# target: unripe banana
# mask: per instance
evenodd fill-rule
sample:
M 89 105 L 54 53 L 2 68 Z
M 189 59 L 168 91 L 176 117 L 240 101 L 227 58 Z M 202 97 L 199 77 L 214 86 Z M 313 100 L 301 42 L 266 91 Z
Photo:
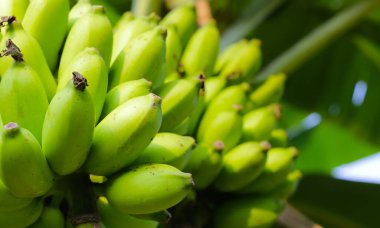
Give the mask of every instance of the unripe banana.
M 123 50 L 119 55 L 111 68 L 110 75 L 109 90 L 123 82 L 143 78 L 152 81 L 153 90 L 163 83 L 165 75 L 165 43 L 164 38 L 166 35 L 166 30 L 161 27 L 156 27 L 135 37 Z
M 118 27 L 114 29 L 113 44 L 112 56 L 111 61 L 111 66 L 115 61 L 124 48 L 135 38 L 139 35 L 154 28 L 157 24 L 157 18 L 153 15 L 149 17 L 135 18 L 137 19 L 132 20 L 133 18 L 132 13 L 128 12 L 119 20 Z
M 165 16 L 160 23 L 162 26 L 172 25 L 176 26 L 178 34 L 180 38 L 182 47 L 184 47 L 187 45 L 188 41 L 195 30 L 196 30 L 197 26 L 196 15 L 195 10 L 193 6 L 181 6 L 172 10 L 167 14 Z
M 298 184 L 302 177 L 302 174 L 300 170 L 294 170 L 287 175 L 286 178 L 285 182 L 280 184 L 280 185 L 268 193 L 267 195 L 270 195 L 271 197 L 275 197 L 279 199 L 286 199 L 293 195 L 297 188 Z
M 255 109 L 264 106 L 277 102 L 281 99 L 284 89 L 286 77 L 284 74 L 280 73 L 281 74 L 276 74 L 271 76 L 262 84 L 257 88 L 253 90 L 253 91 L 249 96 L 249 102 L 252 103 L 251 108 L 251 109 Z
M 21 197 L 28 198 L 42 196 L 51 188 L 54 182 L 54 176 L 49 167 L 45 157 L 38 142 L 32 134 L 27 130 L 18 126 L 17 123 L 11 122 L 4 126 L 0 141 L 0 165 L 3 182 L 10 191 L 17 197 Z
M 17 60 L 10 66 L 3 76 L 0 85 L 0 112 L 3 122 L 6 123 L 13 121 L 18 123 L 23 127 L 29 130 L 36 138 L 41 143 L 42 129 L 42 125 L 48 105 L 48 100 L 42 84 L 36 72 L 28 65 L 23 60 L 19 61 Z
M 68 17 L 68 31 L 70 31 L 73 25 L 78 19 L 91 11 L 92 6 L 90 0 L 78 0 L 76 4 L 70 9 Z
M 31 198 L 21 198 L 15 197 L 3 183 L 0 178 L 0 203 L 1 201 L 0 208 L 0 214 L 3 212 L 9 212 L 19 210 L 24 207 L 31 203 L 33 199 Z
M 247 185 L 251 182 L 256 178 L 257 178 L 264 168 L 266 160 L 266 154 L 269 148 L 269 143 L 246 142 L 239 145 L 224 154 L 223 155 L 223 168 L 214 182 L 214 187 L 219 191 L 227 192 L 231 192 L 239 189 Z
M 93 134 L 95 126 L 95 111 L 93 102 L 90 93 L 86 90 L 87 83 L 86 79 L 78 72 L 72 72 L 73 79 L 68 82 L 65 88 L 58 92 L 54 97 L 48 107 L 43 125 L 42 140 L 42 149 L 48 161 L 51 168 L 56 174 L 65 175 L 72 173 L 81 167 L 87 158 L 88 152 L 91 146 Z
M 139 80 L 134 80 L 125 82 L 115 87 L 110 91 L 107 93 L 102 111 L 101 120 L 117 107 L 123 103 L 131 99 L 139 96 L 143 96 L 149 94 L 151 91 L 151 87 L 152 83 L 149 81 L 145 79 L 137 79 Z
M 248 40 L 244 39 L 242 39 L 237 42 L 234 43 L 229 46 L 218 56 L 215 66 L 214 70 L 214 74 L 220 74 L 223 68 L 230 62 L 237 57 L 239 52 L 243 49 L 245 48 L 245 46 L 248 42 Z
M 125 29 L 126 25 L 127 27 L 129 23 L 135 19 L 134 15 L 129 11 L 125 11 L 121 16 L 120 18 L 115 25 L 114 27 L 113 25 L 114 41 L 115 39 L 115 33 L 120 31 L 121 30 Z M 114 43 L 115 45 L 115 42 Z
M 86 89 L 91 96 L 94 104 L 95 110 L 95 122 L 97 122 L 100 117 L 105 99 L 107 91 L 108 79 L 108 68 L 100 54 L 98 50 L 94 47 L 90 47 L 85 49 L 76 56 L 68 66 L 68 67 L 62 70 L 62 75 L 58 75 L 58 80 L 57 93 L 66 86 L 72 77 L 72 72 L 76 71 L 79 72 L 86 77 L 89 86 Z
M 112 30 L 112 26 L 109 20 L 106 16 L 104 12 L 104 6 L 92 6 L 92 10 L 77 20 L 73 25 L 69 32 L 66 40 L 64 46 L 60 62 L 59 71 L 59 75 L 64 68 L 65 70 L 74 57 L 88 47 L 96 47 L 103 58 L 107 66 L 109 66 L 111 58 L 112 47 L 113 37 Z
M 160 130 L 162 132 L 170 132 L 183 121 L 190 116 L 192 111 L 195 107 L 198 99 L 198 94 L 200 86 L 200 82 L 186 79 L 178 79 L 165 84 L 160 88 L 158 89 L 157 93 L 162 99 L 162 124 Z
M 198 170 L 200 167 L 202 163 L 207 157 L 209 148 L 206 146 L 198 143 L 192 151 L 189 160 L 184 169 L 185 172 L 194 173 L 194 171 Z
M 27 8 L 29 4 L 29 0 L 1 0 L 0 3 L 0 14 L 1 16 L 10 15 L 14 16 L 19 20 L 21 21 L 23 18 Z
M 35 222 L 41 214 L 43 209 L 43 201 L 40 199 L 34 199 L 31 203 L 24 207 L 15 211 L 4 212 L 0 212 L 0 227 L 15 228 L 23 228 L 27 227 Z
M 187 118 L 175 127 L 172 131 L 172 133 L 173 133 L 181 135 L 188 135 L 189 130 L 189 126 L 190 122 L 189 124 L 190 119 L 188 116 Z
M 287 147 L 288 143 L 288 134 L 285 129 L 284 129 L 278 128 L 280 129 L 276 129 L 272 130 L 269 140 L 269 144 L 270 143 L 272 147 Z
M 11 39 L 14 44 L 16 44 L 21 51 L 25 60 L 37 73 L 43 85 L 47 95 L 49 102 L 54 95 L 56 90 L 56 83 L 54 78 L 45 59 L 44 54 L 39 45 L 37 41 L 22 28 L 21 24 L 17 21 L 13 21 L 12 23 L 8 23 L 4 32 L 4 35 L 1 41 L 0 45 L 0 49 L 3 50 L 6 48 L 9 39 Z M 12 58 L 0 58 L 0 75 L 4 75 L 5 72 L 9 67 L 12 63 Z
M 69 0 L 32 0 L 30 3 L 25 13 L 25 17 L 22 24 L 26 32 L 27 32 L 36 39 L 44 53 L 47 62 L 51 70 L 54 71 L 58 60 L 58 55 L 65 38 L 67 30 L 69 7 Z
M 293 147 L 287 148 L 273 148 L 269 150 L 267 155 L 267 159 L 264 170 L 258 178 L 242 189 L 238 192 L 245 193 L 266 193 L 272 190 L 277 187 L 284 182 L 287 176 L 294 166 L 294 161 L 298 155 L 297 149 Z
M 269 198 L 250 198 L 246 197 L 244 198 L 231 200 L 226 202 L 222 204 L 217 208 L 213 218 L 215 228 L 257 228 L 272 227 L 276 220 L 280 211 L 283 207 L 282 203 L 275 199 Z
M 91 174 L 107 176 L 132 163 L 138 156 L 148 145 L 160 127 L 162 118 L 161 113 L 161 98 L 151 93 L 147 95 L 134 98 L 124 103 L 109 114 L 96 126 L 94 134 L 92 146 L 88 157 L 84 166 L 84 170 Z
M 241 51 L 239 51 L 235 57 L 224 66 L 221 73 L 220 73 L 222 77 L 226 77 L 230 81 L 233 83 L 247 81 L 248 78 L 252 77 L 254 73 L 258 70 L 261 64 L 261 54 L 260 47 L 261 41 L 254 39 L 244 45 Z
M 47 207 L 44 207 L 41 215 L 35 223 L 34 223 L 30 226 L 27 227 L 29 228 L 64 228 L 65 226 L 65 220 L 64 216 L 61 211 L 57 208 L 49 206 L 45 206 Z
M 278 104 L 276 104 L 256 109 L 245 114 L 243 118 L 243 141 L 260 141 L 269 139 L 272 131 L 275 127 L 277 120 L 279 116 L 279 108 Z
M 167 76 L 168 75 L 172 73 L 177 71 L 178 66 L 182 51 L 181 41 L 179 35 L 178 35 L 176 27 L 174 26 L 166 25 L 168 26 L 165 26 L 167 30 L 167 34 L 165 42 L 166 44 L 166 58 L 165 56 L 166 62 L 165 64 L 166 68 L 165 72 Z
M 181 62 L 188 76 L 196 75 L 202 73 L 207 77 L 211 76 L 213 72 L 214 66 L 218 55 L 219 47 L 219 32 L 214 21 L 212 21 L 200 28 L 193 34 L 182 55 Z
M 127 213 L 134 214 L 144 214 L 153 213 L 164 210 L 173 206 L 180 202 L 188 193 L 194 184 L 190 173 L 184 173 L 172 166 L 164 164 L 149 164 L 145 165 L 139 166 L 129 171 L 120 174 L 109 181 L 106 190 L 106 196 L 112 206 Z
M 106 226 L 108 228 L 117 228 L 121 227 L 136 228 L 156 228 L 158 224 L 157 222 L 148 220 L 141 219 L 137 218 L 119 210 L 116 208 L 111 206 L 108 201 L 106 197 L 102 196 L 100 196 L 97 201 L 97 205 L 100 215 L 102 221 Z
M 195 145 L 195 140 L 191 137 L 187 136 L 183 136 L 172 133 L 158 133 L 153 139 L 146 149 L 142 152 L 134 163 L 134 164 L 157 163 L 168 164 L 173 166 L 181 170 L 185 167 L 190 157 L 192 149 Z

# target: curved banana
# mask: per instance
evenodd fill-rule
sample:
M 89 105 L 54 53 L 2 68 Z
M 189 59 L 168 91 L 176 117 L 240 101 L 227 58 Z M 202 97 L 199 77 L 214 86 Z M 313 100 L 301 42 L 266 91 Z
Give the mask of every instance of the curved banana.
M 67 68 L 67 67 L 75 56 L 84 50 L 88 47 L 96 47 L 103 58 L 107 66 L 109 66 L 111 58 L 112 46 L 113 41 L 112 26 L 104 11 L 104 7 L 96 5 L 92 7 L 91 11 L 79 18 L 73 25 L 67 36 L 62 53 L 59 68 L 59 73 L 57 74 L 62 74 L 62 70 Z
M 160 127 L 162 118 L 161 113 L 161 98 L 151 93 L 147 95 L 134 98 L 124 103 L 109 114 L 96 126 L 94 134 L 93 141 L 89 155 L 84 165 L 84 169 L 87 173 L 91 174 L 107 176 L 115 172 L 132 163 L 148 145 Z
M 172 133 L 158 133 L 153 139 L 151 143 L 147 147 L 138 157 L 134 164 L 157 163 L 168 164 L 173 166 L 181 170 L 185 167 L 189 159 L 192 150 L 195 145 L 195 140 L 191 137 L 187 136 L 183 136 Z
M 37 41 L 22 28 L 21 24 L 17 20 L 7 24 L 3 37 L 0 43 L 0 50 L 6 49 L 9 39 L 11 39 L 14 44 L 16 44 L 21 51 L 25 60 L 37 73 L 43 85 L 47 95 L 49 102 L 54 95 L 56 91 L 56 83 L 54 78 L 45 59 L 44 54 Z M 0 75 L 4 75 L 5 72 L 9 67 L 12 63 L 12 59 L 8 58 L 0 58 Z
M 0 203 L 1 201 L 0 208 L 0 214 L 3 212 L 9 212 L 19 210 L 25 207 L 32 202 L 33 198 L 19 198 L 14 196 L 4 184 L 0 178 Z
M 215 64 L 214 73 L 215 74 L 220 74 L 222 70 L 225 66 L 239 55 L 239 52 L 243 50 L 249 41 L 245 39 L 242 39 L 230 45 L 219 55 Z
M 166 25 L 165 27 L 167 30 L 167 35 L 165 40 L 166 46 L 166 51 L 165 62 L 166 60 L 165 67 L 166 65 L 165 73 L 166 75 L 170 75 L 172 73 L 177 71 L 179 63 L 179 61 L 181 57 L 182 50 L 181 41 L 177 31 L 176 27 L 172 25 Z
M 58 61 L 58 55 L 65 38 L 67 30 L 69 9 L 69 0 L 32 0 L 27 8 L 22 24 L 26 32 L 27 32 L 36 39 L 44 53 L 47 62 L 51 70 L 54 71 Z M 54 17 L 54 20 L 50 19 Z
M 207 77 L 212 76 L 215 63 L 218 55 L 219 47 L 219 32 L 214 21 L 212 21 L 195 31 L 191 38 L 186 46 L 181 59 L 181 62 L 188 76 L 192 77 L 193 76 L 202 73 Z
M 40 199 L 34 199 L 31 203 L 24 207 L 15 211 L 4 212 L 0 212 L 0 227 L 17 228 L 23 228 L 27 227 L 32 224 L 38 219 L 42 212 L 43 208 L 43 201 Z
M 266 159 L 266 154 L 269 148 L 269 144 L 265 143 L 250 142 L 246 142 L 239 145 L 230 150 L 223 154 L 223 168 L 214 182 L 214 187 L 219 191 L 227 192 L 231 192 L 239 189 L 247 185 L 260 175 L 259 174 L 263 171 L 265 165 Z
M 137 36 L 130 42 L 128 44 L 119 55 L 111 68 L 110 75 L 109 90 L 123 82 L 143 78 L 152 81 L 152 85 L 153 89 L 157 88 L 163 83 L 165 75 L 165 43 L 164 38 L 166 35 L 166 30 L 159 26 L 154 28 Z
M 213 219 L 215 228 L 233 228 L 237 227 L 242 228 L 249 228 L 270 227 L 274 224 L 280 212 L 283 207 L 283 203 L 275 199 L 266 197 L 257 198 L 255 197 L 245 197 L 243 198 L 230 200 L 225 202 L 219 206 L 216 210 Z
M 119 175 L 110 180 L 106 188 L 106 196 L 112 206 L 124 212 L 132 214 L 144 214 L 153 213 L 164 210 L 173 206 L 180 202 L 188 193 L 192 188 L 194 184 L 190 173 L 185 173 L 172 166 L 164 164 L 147 164 L 135 168 Z
M 189 126 L 190 122 L 189 124 L 190 118 L 188 117 L 184 120 L 174 128 L 171 132 L 177 134 L 181 135 L 185 136 L 183 135 L 188 135 L 189 130 Z
M 62 70 L 62 75 L 58 75 L 58 80 L 57 93 L 65 87 L 72 77 L 72 72 L 79 72 L 86 77 L 89 86 L 86 89 L 91 96 L 94 104 L 95 110 L 95 122 L 97 122 L 100 117 L 105 99 L 107 91 L 108 79 L 108 68 L 100 54 L 98 50 L 94 47 L 90 47 L 85 49 L 76 56 L 68 66 L 68 67 Z
M 42 213 L 36 222 L 35 222 L 31 225 L 27 227 L 29 228 L 65 228 L 65 220 L 64 216 L 60 210 L 61 209 L 49 206 L 45 206 L 43 209 Z
M 119 210 L 116 208 L 110 205 L 106 197 L 104 196 L 100 196 L 97 201 L 97 206 L 102 221 L 106 226 L 108 228 L 117 228 L 121 227 L 136 228 L 156 228 L 158 224 L 158 222 L 149 220 L 141 219 L 137 218 Z
M 287 147 L 288 143 L 288 134 L 286 130 L 281 128 L 279 128 L 271 131 L 271 134 L 269 140 L 268 140 L 272 147 Z
M 17 197 L 30 198 L 44 195 L 52 186 L 54 182 L 54 176 L 48 165 L 45 157 L 38 142 L 32 134 L 27 130 L 18 126 L 17 123 L 11 122 L 4 126 L 0 141 L 0 165 L 2 176 L 2 181 L 11 192 Z
M 56 94 L 49 105 L 43 125 L 42 140 L 42 149 L 51 168 L 57 175 L 67 175 L 79 169 L 86 159 L 91 146 L 93 134 L 95 126 L 95 110 L 91 95 L 87 89 L 87 81 L 79 72 L 72 72 L 73 79 L 67 83 L 66 87 Z
M 290 197 L 290 196 L 294 194 L 297 188 L 298 184 L 302 177 L 302 175 L 301 171 L 296 169 L 297 170 L 292 171 L 286 176 L 286 180 L 274 189 L 268 193 L 266 193 L 272 197 L 275 197 L 279 199 L 286 199 Z
M 140 79 L 136 80 L 129 81 L 122 83 L 115 87 L 107 93 L 103 107 L 101 118 L 102 119 L 108 115 L 110 113 L 117 107 L 127 101 L 131 99 L 139 96 L 143 96 L 149 94 L 151 91 L 151 86 L 153 84 L 149 81 L 145 79 Z
M 68 17 L 68 23 L 67 30 L 70 31 L 73 25 L 78 19 L 91 11 L 92 6 L 90 0 L 78 0 L 76 4 L 70 9 Z
M 21 21 L 23 18 L 27 8 L 29 4 L 29 0 L 3 0 L 1 1 L 0 2 L 0 15 L 3 16 L 14 16 L 19 20 Z
M 48 100 L 44 89 L 40 79 L 35 71 L 21 59 L 15 60 L 2 77 L 0 84 L 0 112 L 3 122 L 6 123 L 13 121 L 19 123 L 24 128 L 28 129 L 36 138 L 41 143 L 42 130 L 42 126 L 48 105 Z M 10 58 L 9 56 L 4 58 Z

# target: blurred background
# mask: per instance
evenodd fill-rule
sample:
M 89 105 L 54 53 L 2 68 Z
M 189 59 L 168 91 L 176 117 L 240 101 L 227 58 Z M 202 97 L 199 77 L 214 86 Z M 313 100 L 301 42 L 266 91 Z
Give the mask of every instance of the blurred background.
M 261 71 L 251 80 L 258 80 L 278 71 L 286 72 L 288 78 L 282 103 L 283 113 L 281 124 L 289 133 L 291 144 L 299 148 L 300 154 L 296 165 L 303 171 L 304 176 L 295 195 L 290 200 L 290 204 L 321 225 L 328 227 L 378 227 L 380 223 L 378 212 L 380 201 L 380 134 L 380 58 L 380 15 L 379 0 L 241 0 L 237 1 L 221 0 L 209 0 L 212 12 L 222 33 L 221 49 L 242 38 L 257 38 L 261 40 L 263 57 Z M 192 0 L 109 0 L 92 0 L 106 6 L 107 13 L 114 23 L 121 13 L 142 4 L 151 4 L 151 10 L 163 16 L 169 9 Z

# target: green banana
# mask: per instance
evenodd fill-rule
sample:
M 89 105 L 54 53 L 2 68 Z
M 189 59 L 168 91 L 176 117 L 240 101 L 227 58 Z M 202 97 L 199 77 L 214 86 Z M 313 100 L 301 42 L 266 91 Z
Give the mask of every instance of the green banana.
M 198 170 L 200 167 L 203 161 L 207 158 L 208 154 L 208 149 L 210 149 L 206 146 L 201 144 L 197 144 L 194 149 L 192 149 L 189 160 L 186 165 L 184 169 L 183 169 L 185 172 L 194 173 L 194 171 Z
M 69 7 L 69 0 L 32 0 L 30 3 L 26 11 L 22 24 L 26 32 L 27 32 L 36 39 L 44 53 L 47 62 L 51 70 L 54 71 L 58 60 L 58 55 L 65 38 L 67 30 Z M 50 19 L 54 17 L 54 20 Z
M 183 136 L 172 133 L 158 133 L 144 151 L 142 152 L 134 163 L 134 164 L 157 163 L 168 164 L 173 166 L 181 170 L 185 167 L 188 161 L 191 154 L 192 149 L 195 145 L 195 140 L 191 137 L 187 136 Z
M 66 87 L 57 93 L 52 100 L 48 107 L 43 125 L 42 140 L 42 149 L 48 161 L 51 168 L 56 174 L 65 175 L 72 173 L 81 167 L 87 158 L 88 152 L 91 146 L 93 134 L 95 126 L 95 111 L 93 102 L 90 94 L 87 90 L 87 81 L 79 72 L 72 72 L 73 79 L 67 83 Z
M 134 217 L 147 220 L 155 221 L 160 223 L 161 224 L 168 224 L 168 223 L 172 217 L 171 213 L 167 210 L 164 210 L 153 213 L 145 214 L 141 214 L 131 215 Z
M 153 89 L 157 88 L 163 83 L 165 75 L 165 42 L 166 30 L 158 26 L 137 36 L 130 42 L 128 44 L 119 55 L 111 68 L 109 86 L 109 90 L 123 82 L 143 78 L 152 81 L 152 85 Z
M 94 104 L 95 110 L 95 122 L 97 122 L 100 117 L 105 99 L 107 91 L 108 79 L 108 68 L 100 54 L 98 50 L 94 47 L 90 47 L 85 49 L 77 55 L 67 67 L 66 69 L 62 69 L 62 75 L 58 75 L 58 80 L 57 93 L 66 86 L 68 82 L 72 77 L 72 72 L 76 71 L 79 72 L 86 77 L 89 87 L 87 87 L 88 92 L 91 96 Z
M 73 25 L 78 19 L 91 11 L 92 6 L 90 0 L 78 0 L 76 4 L 70 9 L 68 17 L 68 27 L 67 25 L 68 31 L 70 31 Z
M 22 28 L 21 24 L 17 20 L 7 24 L 5 31 L 0 43 L 0 49 L 2 50 L 6 49 L 9 39 L 11 39 L 18 47 L 21 51 L 25 60 L 37 73 L 43 85 L 47 95 L 49 102 L 54 95 L 56 91 L 56 83 L 54 78 L 45 59 L 44 54 L 37 41 Z M 5 72 L 13 62 L 10 58 L 0 58 L 0 75 L 4 75 Z
M 3 212 L 7 212 L 16 211 L 26 206 L 31 203 L 33 199 L 31 198 L 19 198 L 14 196 L 4 184 L 0 178 L 0 203 L 1 201 L 0 208 L 0 214 Z
M 196 29 L 197 27 L 196 15 L 195 10 L 193 6 L 182 6 L 176 8 L 172 10 L 167 14 L 165 16 L 160 23 L 161 25 L 165 26 L 170 25 L 174 25 L 177 29 L 178 34 L 180 38 L 182 48 L 186 46 L 191 36 Z
M 49 206 L 45 206 L 47 207 L 44 207 L 41 215 L 35 223 L 34 223 L 30 226 L 27 227 L 29 228 L 64 228 L 65 226 L 65 220 L 64 216 L 61 211 L 57 208 Z
M 107 228 L 117 228 L 121 227 L 136 228 L 156 228 L 158 224 L 158 222 L 147 220 L 137 218 L 119 210 L 116 208 L 110 205 L 106 197 L 104 196 L 100 196 L 97 201 L 97 206 L 102 222 L 105 224 Z
M 14 16 L 19 20 L 21 21 L 23 18 L 27 8 L 29 4 L 29 0 L 4 0 L 0 1 L 0 15 L 4 16 L 6 15 L 10 16 L 10 15 Z
M 239 189 L 247 185 L 251 182 L 256 178 L 257 178 L 264 168 L 266 160 L 266 154 L 269 148 L 269 143 L 246 142 L 239 145 L 224 154 L 223 155 L 223 168 L 214 182 L 214 187 L 219 191 L 227 192 L 231 192 Z
M 215 74 L 220 74 L 222 70 L 227 64 L 235 59 L 239 52 L 245 48 L 245 46 L 248 42 L 248 40 L 244 39 L 242 39 L 230 45 L 219 55 L 215 64 L 214 73 Z
M 110 113 L 117 107 L 123 103 L 135 97 L 142 96 L 149 94 L 151 91 L 151 87 L 152 83 L 149 81 L 145 79 L 140 79 L 136 80 L 129 81 L 122 83 L 115 87 L 107 93 L 103 107 L 101 118 L 102 119 Z
M 237 227 L 242 228 L 257 228 L 272 227 L 276 220 L 278 216 L 280 211 L 283 207 L 283 203 L 275 199 L 269 198 L 254 198 L 244 197 L 244 198 L 227 201 L 220 205 L 216 210 L 213 219 L 215 228 L 233 228 Z
M 219 47 L 219 32 L 214 21 L 212 21 L 200 28 L 194 33 L 186 46 L 181 59 L 181 62 L 188 76 L 192 77 L 193 76 L 202 73 L 207 77 L 211 76 L 213 73 L 214 65 L 216 61 L 218 55 Z
M 166 63 L 165 64 L 166 68 L 165 71 L 166 75 L 168 75 L 172 73 L 177 71 L 182 51 L 181 52 L 182 48 L 180 38 L 177 32 L 177 30 L 175 26 L 171 25 L 166 25 L 167 32 L 166 41 L 165 39 L 166 47 L 166 54 L 165 59 Z
M 189 131 L 189 126 L 190 122 L 189 124 L 190 118 L 188 117 L 184 120 L 174 128 L 174 129 L 170 132 L 175 133 L 179 135 L 187 135 Z
M 301 171 L 296 169 L 297 170 L 295 170 L 291 172 L 286 176 L 286 180 L 277 187 L 268 193 L 266 194 L 269 195 L 272 197 L 275 197 L 279 199 L 286 199 L 293 195 L 297 188 L 298 184 L 302 177 L 302 175 Z
M 111 63 L 111 67 L 115 61 L 124 48 L 135 38 L 139 35 L 154 28 L 157 24 L 157 20 L 156 15 L 152 15 L 149 17 L 144 17 L 133 19 L 132 13 L 128 12 L 119 20 L 118 27 L 114 29 L 113 44 Z
M 109 181 L 106 190 L 106 196 L 112 206 L 127 213 L 134 214 L 144 214 L 153 213 L 164 210 L 173 206 L 180 202 L 188 193 L 194 184 L 190 173 L 184 173 L 172 166 L 164 164 L 148 164 L 146 165 L 139 166 L 129 171 L 120 174 Z
M 298 155 L 297 149 L 293 147 L 287 148 L 273 148 L 269 150 L 267 155 L 267 159 L 264 170 L 260 175 L 260 176 L 239 191 L 241 193 L 265 193 L 269 192 L 277 187 L 286 180 L 287 176 L 294 166 L 294 161 Z
M 13 62 L 3 76 L 0 85 L 0 113 L 3 121 L 6 123 L 13 121 L 18 123 L 23 127 L 31 131 L 38 141 L 41 142 L 42 130 L 42 126 L 48 105 L 48 100 L 44 89 L 40 79 L 35 71 L 21 59 L 18 59 L 18 57 L 14 56 L 17 60 Z M 17 47 L 10 44 L 13 47 L 17 49 Z M 15 53 L 20 53 L 16 51 Z
M 202 80 L 196 81 L 185 79 L 178 79 L 167 83 L 162 86 L 157 90 L 157 94 L 162 98 L 162 124 L 160 130 L 162 132 L 170 132 L 183 121 L 190 116 L 192 111 L 195 107 L 198 99 L 198 95 L 201 82 L 198 82 Z
M 278 128 L 280 129 L 275 129 L 271 131 L 271 134 L 269 140 L 268 140 L 272 147 L 287 147 L 288 143 L 288 134 L 285 129 L 284 129 Z
M 162 118 L 161 113 L 161 98 L 151 93 L 147 95 L 134 98 L 124 103 L 109 114 L 96 126 L 94 134 L 93 141 L 88 157 L 84 165 L 84 169 L 87 173 L 106 176 L 111 174 L 132 163 L 148 145 L 160 127 Z
M 104 7 L 96 5 L 91 7 L 91 11 L 79 18 L 73 25 L 67 36 L 63 49 L 58 74 L 62 74 L 62 70 L 67 68 L 67 67 L 75 56 L 84 50 L 88 47 L 96 47 L 103 58 L 107 66 L 109 66 L 111 58 L 112 46 L 113 41 L 112 26 L 108 18 L 105 16 Z
M 34 199 L 31 203 L 24 207 L 15 211 L 4 212 L 0 212 L 0 227 L 15 228 L 23 228 L 27 227 L 32 224 L 38 219 L 42 212 L 43 208 L 43 201 L 40 199 Z
M 257 141 L 268 140 L 270 137 L 272 131 L 275 127 L 277 120 L 279 116 L 279 104 L 275 104 L 256 109 L 247 113 L 243 117 L 243 141 L 252 141 L 250 140 Z
M 0 165 L 2 176 L 2 181 L 6 186 L 16 197 L 25 198 L 30 198 L 44 195 L 52 186 L 54 182 L 54 176 L 48 165 L 38 142 L 32 134 L 27 130 L 18 126 L 17 123 L 11 122 L 4 126 L 0 141 Z

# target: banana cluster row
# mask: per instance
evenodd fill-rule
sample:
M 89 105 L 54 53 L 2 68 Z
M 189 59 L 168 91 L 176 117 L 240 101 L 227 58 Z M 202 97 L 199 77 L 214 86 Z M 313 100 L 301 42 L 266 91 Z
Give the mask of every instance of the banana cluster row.
M 285 78 L 283 74 L 273 75 L 260 85 L 252 86 L 245 82 L 259 69 L 261 60 L 260 43 L 257 39 L 237 41 L 219 55 L 219 32 L 214 20 L 198 28 L 194 7 L 190 5 L 179 7 L 171 11 L 162 19 L 153 14 L 146 17 L 136 17 L 129 12 L 124 13 L 113 27 L 102 6 L 93 4 L 88 0 L 79 0 L 71 9 L 68 0 L 5 0 L 0 2 L 0 121 L 0 227 L 92 227 L 100 222 L 107 228 L 132 227 L 156 227 L 162 224 L 180 226 L 178 217 L 193 218 L 180 212 L 190 204 L 203 205 L 203 195 L 210 195 L 209 200 L 221 194 L 225 200 L 211 201 L 216 207 L 206 212 L 213 218 L 206 221 L 216 227 L 268 227 L 275 221 L 284 200 L 293 193 L 301 173 L 293 168 L 297 150 L 287 146 L 286 132 L 275 127 L 281 111 L 278 103 L 282 95 Z

